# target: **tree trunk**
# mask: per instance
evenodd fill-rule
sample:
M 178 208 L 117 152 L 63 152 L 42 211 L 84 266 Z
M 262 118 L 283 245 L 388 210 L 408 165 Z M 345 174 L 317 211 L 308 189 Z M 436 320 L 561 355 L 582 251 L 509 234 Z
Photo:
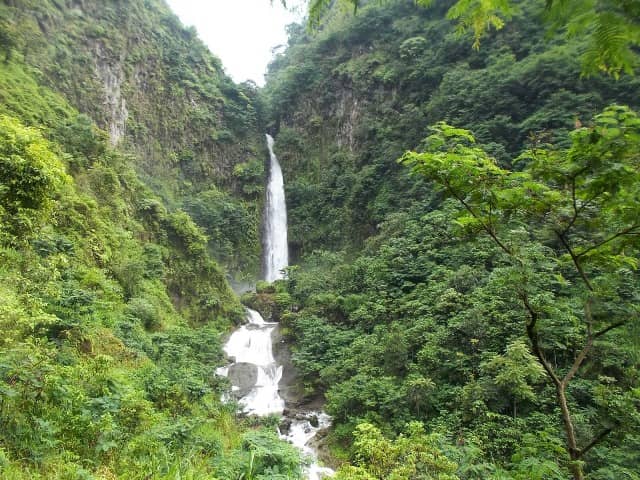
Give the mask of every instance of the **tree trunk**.
M 558 400 L 561 409 L 565 432 L 567 437 L 567 444 L 571 461 L 570 466 L 569 466 L 574 480 L 584 480 L 584 475 L 580 461 L 580 451 L 577 445 L 573 423 L 566 399 L 566 386 L 564 382 L 556 382 L 556 388 Z

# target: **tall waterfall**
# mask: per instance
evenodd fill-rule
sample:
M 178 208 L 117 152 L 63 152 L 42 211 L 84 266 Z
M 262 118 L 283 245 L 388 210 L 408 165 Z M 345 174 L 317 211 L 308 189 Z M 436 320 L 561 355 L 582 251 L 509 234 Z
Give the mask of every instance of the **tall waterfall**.
M 236 398 L 244 413 L 262 416 L 273 414 L 283 414 L 285 410 L 285 401 L 280 395 L 279 384 L 282 378 L 283 367 L 276 362 L 273 355 L 273 341 L 272 334 L 277 327 L 277 323 L 266 322 L 257 311 L 247 309 L 247 323 L 236 330 L 225 344 L 224 349 L 231 363 L 217 370 L 218 374 L 229 378 L 232 385 L 232 395 Z M 287 222 L 283 175 L 276 156 L 273 151 L 274 140 L 270 135 L 266 135 L 270 156 L 270 173 L 268 181 L 264 226 L 264 251 L 263 256 L 265 280 L 270 281 L 282 278 L 281 270 L 288 266 Z M 296 415 L 290 418 L 288 431 L 279 436 L 298 447 L 307 458 L 309 463 L 304 467 L 307 480 L 319 480 L 333 476 L 333 470 L 319 465 L 316 451 L 308 444 L 318 431 L 330 425 L 330 417 L 322 412 L 307 410 L 297 410 Z
M 288 266 L 287 215 L 282 170 L 273 149 L 274 140 L 268 133 L 266 137 L 270 156 L 270 171 L 267 189 L 265 212 L 264 233 L 264 280 L 271 282 L 282 277 L 281 270 Z

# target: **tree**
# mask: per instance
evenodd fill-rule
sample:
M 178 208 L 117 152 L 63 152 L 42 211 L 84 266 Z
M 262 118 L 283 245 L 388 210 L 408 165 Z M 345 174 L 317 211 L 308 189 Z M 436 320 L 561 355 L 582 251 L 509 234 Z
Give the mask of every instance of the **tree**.
M 436 434 L 427 435 L 423 426 L 420 422 L 410 422 L 407 427 L 407 432 L 392 440 L 387 439 L 378 428 L 368 423 L 360 423 L 354 432 L 355 440 L 353 447 L 353 454 L 356 466 L 347 465 L 342 467 L 337 474 L 336 480 L 369 480 L 373 479 L 396 480 L 457 480 L 456 471 L 457 465 L 445 456 L 440 449 L 440 439 Z
M 535 359 L 523 341 L 519 340 L 506 346 L 506 355 L 496 355 L 482 365 L 483 369 L 488 372 L 495 372 L 495 384 L 513 397 L 513 416 L 517 417 L 517 400 L 535 400 L 535 394 L 530 383 L 536 381 L 544 375 L 544 370 Z
M 598 362 L 593 350 L 599 349 L 599 356 L 607 356 L 606 337 L 618 334 L 617 341 L 622 343 L 640 316 L 637 268 L 640 241 L 640 117 L 626 107 L 614 106 L 595 117 L 593 127 L 576 129 L 571 135 L 571 148 L 561 151 L 548 145 L 537 145 L 514 161 L 520 171 L 503 169 L 480 148 L 475 146 L 471 132 L 440 123 L 432 128 L 433 134 L 426 139 L 424 153 L 408 152 L 398 161 L 412 168 L 414 174 L 430 179 L 442 188 L 445 195 L 455 198 L 463 209 L 456 222 L 465 232 L 487 234 L 510 265 L 509 281 L 528 317 L 525 328 L 531 350 L 555 390 L 570 459 L 569 467 L 575 480 L 584 479 L 585 454 L 615 430 L 640 427 L 630 416 L 640 401 L 640 393 L 632 380 L 614 379 L 614 383 L 627 388 L 617 393 L 619 402 L 630 406 L 629 412 L 613 411 L 598 401 L 598 390 L 605 380 L 599 379 L 592 391 L 591 406 L 598 408 L 599 418 L 590 428 L 591 438 L 580 438 L 577 433 L 569 387 L 588 362 Z M 551 354 L 564 359 L 560 366 Z
M 551 30 L 563 29 L 568 37 L 581 36 L 586 39 L 586 47 L 582 55 L 583 65 L 583 73 L 590 74 L 603 71 L 616 77 L 623 73 L 632 74 L 638 63 L 638 55 L 633 49 L 640 45 L 640 2 L 624 0 L 545 0 Z M 474 37 L 473 48 L 479 48 L 481 39 L 491 29 L 500 30 L 518 9 L 517 2 L 509 0 L 459 0 L 448 9 L 447 17 L 457 23 L 457 30 L 461 34 L 471 31 Z M 308 13 L 310 26 L 318 27 L 325 15 L 335 2 L 331 0 L 311 0 Z M 359 0 L 342 0 L 356 11 L 363 2 Z M 415 0 L 416 5 L 428 7 L 433 4 L 435 0 Z
M 5 20 L 0 20 L 0 51 L 3 51 L 5 56 L 4 61 L 7 64 L 11 59 L 12 51 L 15 46 L 15 41 L 12 34 L 11 35 L 9 24 Z

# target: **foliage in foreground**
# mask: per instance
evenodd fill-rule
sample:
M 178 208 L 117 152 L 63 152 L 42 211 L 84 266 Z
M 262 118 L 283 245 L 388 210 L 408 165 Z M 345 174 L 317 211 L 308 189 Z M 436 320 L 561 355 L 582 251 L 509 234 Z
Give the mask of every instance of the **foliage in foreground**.
M 487 234 L 509 259 L 514 269 L 512 285 L 527 314 L 526 329 L 532 352 L 549 381 L 555 388 L 571 463 L 570 468 L 575 479 L 584 479 L 582 464 L 588 451 L 614 430 L 636 425 L 639 418 L 634 412 L 640 397 L 634 383 L 617 385 L 618 392 L 611 388 L 611 380 L 602 380 L 594 386 L 592 395 L 598 397 L 598 391 L 609 389 L 609 399 L 592 400 L 606 411 L 616 402 L 618 411 L 607 412 L 604 419 L 594 415 L 593 435 L 579 442 L 566 390 L 581 372 L 599 344 L 614 330 L 636 325 L 640 316 L 637 291 L 629 286 L 637 277 L 640 224 L 640 155 L 640 118 L 626 107 L 612 107 L 594 118 L 594 127 L 578 129 L 571 134 L 572 145 L 569 150 L 560 152 L 541 147 L 525 152 L 516 163 L 525 163 L 524 170 L 512 172 L 502 169 L 478 147 L 470 146 L 475 140 L 469 132 L 441 124 L 434 128 L 435 133 L 425 140 L 425 153 L 408 152 L 402 159 L 415 173 L 433 180 L 464 207 L 464 212 L 456 221 L 466 229 Z M 575 308 L 583 311 L 582 315 L 576 312 L 572 325 L 583 340 L 574 339 L 575 359 L 563 368 L 549 361 L 549 353 L 554 351 L 553 342 L 564 345 L 557 332 L 565 326 L 564 314 L 557 311 L 557 298 L 563 285 L 571 285 L 570 296 Z M 549 292 L 539 287 L 557 283 L 557 287 Z M 553 260 L 545 265 L 544 259 Z
M 350 262 L 341 253 L 315 252 L 302 267 L 292 267 L 285 285 L 293 308 L 282 318 L 297 346 L 293 357 L 310 387 L 326 391 L 328 409 L 336 421 L 333 439 L 336 445 L 349 446 L 356 466 L 345 469 L 344 478 L 369 478 L 377 460 L 361 461 L 356 442 L 364 421 L 376 425 L 389 440 L 403 431 L 408 423 L 417 420 L 446 440 L 440 450 L 457 465 L 458 478 L 601 478 L 638 477 L 636 454 L 640 437 L 638 356 L 638 210 L 640 119 L 626 107 L 612 107 L 595 118 L 593 124 L 573 131 L 568 149 L 540 143 L 518 158 L 512 171 L 498 166 L 467 131 L 439 123 L 418 153 L 407 153 L 402 161 L 443 188 L 407 211 L 389 215 L 379 235 L 370 239 L 364 253 Z M 390 478 L 439 478 L 407 475 Z
M 0 116 L 0 378 L 0 477 L 15 480 L 162 479 L 235 479 L 300 478 L 299 452 L 278 439 L 270 426 L 237 418 L 234 404 L 224 405 L 219 399 L 229 386 L 213 372 L 223 362 L 222 335 L 245 315 L 219 266 L 209 255 L 207 237 L 185 211 L 168 209 L 135 174 L 132 159 L 107 145 L 107 137 L 87 116 L 79 114 L 61 96 L 38 84 L 32 72 L 16 59 L 0 66 L 0 92 L 8 98 Z

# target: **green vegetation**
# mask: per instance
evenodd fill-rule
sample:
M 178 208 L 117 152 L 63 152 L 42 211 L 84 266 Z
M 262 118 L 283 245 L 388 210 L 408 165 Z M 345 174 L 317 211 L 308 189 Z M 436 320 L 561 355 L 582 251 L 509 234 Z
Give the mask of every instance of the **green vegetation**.
M 634 47 L 640 46 L 640 7 L 637 2 L 621 0 L 602 0 L 598 1 L 586 0 L 546 0 L 545 5 L 551 29 L 564 29 L 568 38 L 579 36 L 586 38 L 585 47 L 582 52 L 583 72 L 591 75 L 601 70 L 617 77 L 623 72 L 631 75 L 638 64 L 638 60 Z M 473 48 L 479 48 L 481 39 L 492 29 L 499 30 L 522 8 L 519 2 L 504 0 L 458 0 L 447 10 L 447 18 L 455 22 L 457 33 L 462 34 L 471 31 L 474 37 Z M 330 0 L 311 0 L 309 6 L 309 21 L 312 26 L 318 26 L 336 4 Z M 429 8 L 436 0 L 415 0 L 415 4 Z M 356 11 L 363 2 L 359 0 L 344 0 Z
M 605 336 L 638 321 L 637 295 L 632 286 L 637 280 L 638 257 L 640 225 L 640 184 L 638 148 L 640 144 L 640 118 L 625 107 L 609 108 L 595 119 L 595 127 L 577 129 L 572 135 L 572 147 L 565 152 L 539 148 L 525 152 L 518 163 L 529 163 L 522 171 L 510 172 L 502 169 L 480 149 L 464 144 L 475 142 L 469 132 L 440 124 L 426 141 L 426 153 L 407 153 L 402 161 L 413 167 L 413 172 L 433 180 L 460 202 L 466 211 L 456 220 L 464 229 L 486 232 L 514 266 L 512 287 L 527 313 L 526 332 L 539 369 L 517 370 L 520 365 L 530 363 L 520 344 L 507 345 L 505 359 L 492 359 L 487 365 L 497 372 L 496 381 L 503 386 L 510 384 L 518 397 L 532 396 L 527 380 L 538 380 L 544 371 L 557 396 L 557 407 L 561 413 L 574 479 L 585 478 L 580 463 L 591 448 L 621 425 L 634 425 L 634 418 L 624 418 L 632 412 L 640 398 L 633 382 L 621 382 L 618 392 L 612 389 L 607 399 L 592 399 L 595 424 L 603 423 L 595 407 L 609 406 L 618 393 L 622 412 L 610 412 L 602 427 L 589 429 L 598 433 L 580 446 L 567 394 L 572 382 Z M 562 351 L 568 347 L 560 332 L 568 326 L 577 328 L 584 338 L 581 344 L 574 338 L 575 359 L 562 369 L 548 359 L 555 342 Z M 604 378 L 590 389 L 594 397 L 622 379 Z M 559 308 L 563 295 L 571 298 L 570 307 Z M 567 322 L 567 312 L 573 321 Z
M 59 193 L 66 179 L 63 164 L 52 151 L 36 129 L 25 128 L 18 122 L 10 117 L 2 116 L 0 122 L 1 147 L 0 154 L 0 184 L 2 188 L 0 195 L 0 207 L 2 230 L 0 234 L 4 243 L 19 242 L 28 239 L 48 217 L 51 212 L 54 197 Z
M 557 11 L 582 2 L 550 2 L 551 16 L 574 33 L 570 39 L 543 26 L 544 5 L 519 3 L 501 30 L 484 32 L 480 50 L 451 26 L 451 3 L 434 2 L 426 8 L 394 1 L 364 4 L 356 14 L 329 7 L 320 30 L 313 35 L 292 26 L 288 50 L 273 61 L 266 90 L 271 123 L 279 131 L 275 145 L 286 175 L 292 248 L 297 260 L 272 296 L 307 392 L 324 393 L 335 424 L 328 440 L 335 456 L 345 462 L 337 474 L 339 479 L 579 479 L 640 478 L 636 457 L 640 447 L 638 237 L 640 121 L 633 109 L 638 107 L 638 77 L 615 75 L 638 64 L 634 37 L 613 36 L 628 57 L 616 66 L 613 48 L 607 61 L 584 56 L 608 44 L 595 39 L 602 27 L 638 29 L 632 5 L 612 2 L 607 12 L 597 1 L 593 12 L 577 11 L 568 20 Z M 596 65 L 609 74 L 581 77 L 586 65 Z M 468 1 L 453 5 L 463 16 L 475 14 Z M 575 21 L 589 31 L 579 35 Z
M 256 92 L 250 85 L 236 86 L 223 73 L 220 65 L 190 31 L 184 30 L 162 2 L 110 2 L 0 1 L 0 50 L 7 61 L 0 62 L 0 425 L 0 478 L 25 479 L 296 479 L 301 477 L 299 451 L 277 439 L 272 420 L 239 419 L 234 403 L 224 404 L 220 399 L 230 386 L 213 371 L 225 362 L 221 346 L 225 334 L 245 316 L 217 259 L 236 271 L 250 272 L 258 270 L 258 215 L 263 171 L 251 138 L 258 138 L 255 111 L 247 106 Z M 118 130 L 120 106 L 126 104 L 125 130 Z
M 584 45 L 578 39 L 567 42 L 558 37 L 548 38 L 541 24 L 530 20 L 543 14 L 542 7 L 526 4 L 504 29 L 490 34 L 479 51 L 471 50 L 469 39 L 456 36 L 440 2 L 425 10 L 405 2 L 386 2 L 383 7 L 370 7 L 338 17 L 314 36 L 307 35 L 303 28 L 291 28 L 289 49 L 273 61 L 265 90 L 272 124 L 279 129 L 275 148 L 285 171 L 292 254 L 297 258 L 320 248 L 358 250 L 365 239 L 374 234 L 389 213 L 404 209 L 426 194 L 425 183 L 409 179 L 407 172 L 394 161 L 422 140 L 428 126 L 443 120 L 473 131 L 480 144 L 505 165 L 535 141 L 567 145 L 567 133 L 612 103 L 626 104 L 640 99 L 640 79 L 626 76 L 617 81 L 607 76 L 580 77 L 579 53 Z
M 260 126 L 263 107 L 254 84 L 236 85 L 225 75 L 220 61 L 210 53 L 191 29 L 184 28 L 162 0 L 138 0 L 131 2 L 86 1 L 79 4 L 50 0 L 19 0 L 0 3 L 0 37 L 11 40 L 4 47 L 14 61 L 3 64 L 0 74 L 2 110 L 18 112 L 28 125 L 49 127 L 53 139 L 75 144 L 74 162 L 87 162 L 81 151 L 91 139 L 82 135 L 94 124 L 108 133 L 110 144 L 133 156 L 131 163 L 136 172 L 171 211 L 181 209 L 192 212 L 187 205 L 212 188 L 224 192 L 228 213 L 222 213 L 222 222 L 233 222 L 240 214 L 248 232 L 242 239 L 234 232 L 219 232 L 219 226 L 207 223 L 215 219 L 194 215 L 209 237 L 211 253 L 236 276 L 256 275 L 260 269 L 258 232 L 262 179 L 261 161 L 266 151 Z M 77 125 L 61 127 L 61 116 L 70 105 L 88 117 Z
M 248 431 L 249 424 L 236 418 L 233 405 L 222 405 L 219 399 L 228 386 L 212 373 L 222 363 L 221 336 L 232 321 L 239 321 L 244 315 L 216 263 L 207 254 L 206 237 L 185 212 L 167 213 L 118 153 L 103 145 L 102 154 L 91 159 L 92 169 L 77 169 L 73 178 L 63 172 L 78 162 L 57 143 L 45 140 L 38 130 L 23 126 L 17 118 L 0 117 L 0 148 L 2 163 L 2 237 L 0 279 L 0 318 L 3 334 L 0 368 L 1 477 L 14 479 L 147 478 L 273 478 L 271 472 L 284 472 L 294 479 L 299 473 L 298 453 L 265 431 Z
M 354 451 L 358 466 L 349 466 L 342 469 L 335 478 L 338 480 L 369 480 L 379 478 L 386 479 L 417 478 L 426 471 L 430 477 L 421 477 L 440 480 L 455 480 L 456 464 L 447 459 L 440 451 L 439 438 L 435 435 L 426 435 L 423 426 L 419 422 L 410 423 L 408 435 L 400 435 L 395 441 L 390 441 L 383 436 L 379 429 L 368 423 L 359 424 L 355 432 Z
M 626 108 L 611 108 L 596 118 L 594 127 L 575 130 L 569 150 L 546 146 L 523 154 L 519 171 L 512 172 L 498 167 L 466 131 L 439 124 L 425 143 L 425 153 L 408 153 L 402 161 L 413 165 L 415 173 L 433 178 L 456 203 L 446 201 L 434 210 L 432 201 L 389 216 L 380 233 L 369 240 L 363 253 L 348 264 L 342 255 L 316 252 L 302 268 L 291 267 L 286 285 L 294 307 L 281 316 L 296 345 L 294 359 L 309 386 L 326 391 L 327 407 L 335 419 L 334 443 L 349 444 L 353 430 L 352 458 L 371 474 L 380 459 L 362 460 L 358 448 L 362 422 L 375 423 L 387 436 L 402 432 L 408 422 L 417 421 L 444 440 L 437 451 L 458 465 L 452 472 L 460 478 L 566 478 L 570 474 L 575 478 L 611 478 L 637 475 L 635 459 L 640 427 L 638 385 L 638 234 L 638 151 L 640 120 Z M 390 447 L 386 474 L 373 474 L 372 478 L 418 478 L 409 473 L 393 476 L 392 470 L 406 464 L 403 455 Z M 426 449 L 432 442 L 422 438 L 417 445 Z
M 262 131 L 270 127 L 285 174 L 293 265 L 284 281 L 259 285 L 242 299 L 282 323 L 281 332 L 290 342 L 305 393 L 323 395 L 335 423 L 327 438 L 341 480 L 637 479 L 640 444 L 639 252 L 640 226 L 640 79 L 632 75 L 638 60 L 638 3 L 615 0 L 532 2 L 311 2 L 311 22 L 323 20 L 314 35 L 292 24 L 288 49 L 274 58 L 264 91 L 249 83 L 235 85 L 191 29 L 184 29 L 162 0 L 116 2 L 48 0 L 0 0 L 0 364 L 0 477 L 11 479 L 130 479 L 293 480 L 302 478 L 299 452 L 276 437 L 277 418 L 242 418 L 221 399 L 230 386 L 213 372 L 223 362 L 222 339 L 245 315 L 227 281 L 258 274 L 266 154 Z

